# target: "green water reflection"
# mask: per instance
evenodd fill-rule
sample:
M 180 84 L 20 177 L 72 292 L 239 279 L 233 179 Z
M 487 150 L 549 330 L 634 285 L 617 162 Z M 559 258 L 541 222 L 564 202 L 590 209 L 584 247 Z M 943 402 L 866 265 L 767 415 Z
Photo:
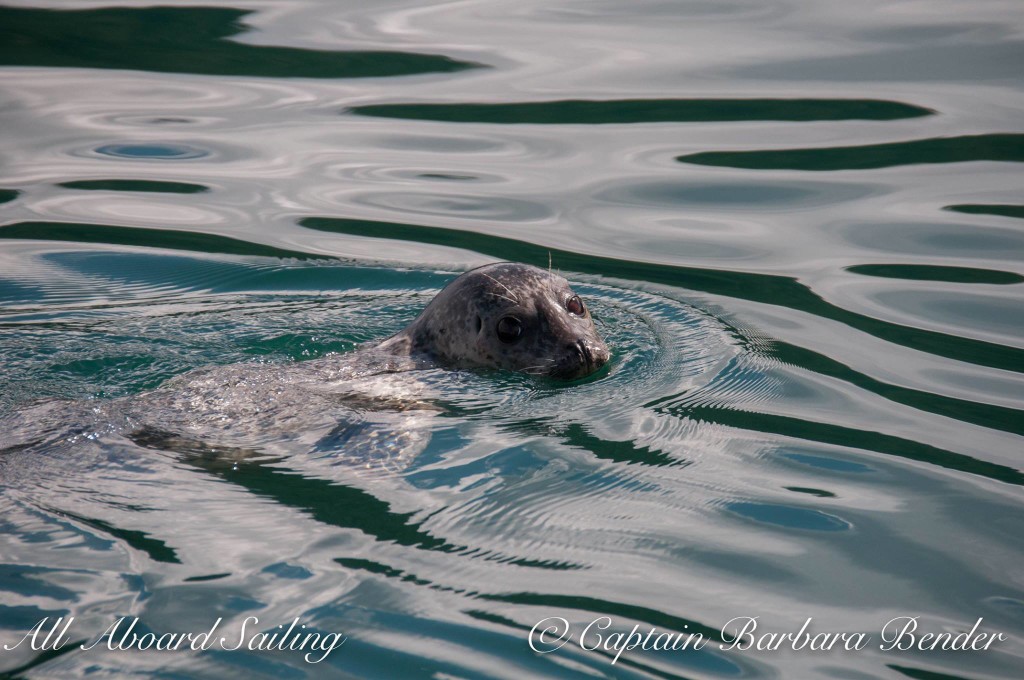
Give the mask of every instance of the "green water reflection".
M 973 268 L 932 265 L 876 264 L 865 264 L 846 267 L 847 271 L 868 276 L 899 279 L 1000 285 L 1008 285 L 1024 282 L 1024 276 L 1009 272 Z
M 563 100 L 550 102 L 421 104 L 387 104 L 356 106 L 349 110 L 353 113 L 368 116 L 453 122 L 472 122 L 510 124 L 627 124 L 632 123 L 775 120 L 780 121 L 857 120 L 894 120 L 932 115 L 932 111 L 922 107 L 891 101 L 847 99 L 647 99 L 643 100 Z
M 57 186 L 73 189 L 130 192 L 167 193 L 190 194 L 208 192 L 209 188 L 202 185 L 189 183 L 148 180 L 106 179 L 108 180 L 87 180 L 63 182 Z
M 1024 134 L 989 134 L 944 138 L 937 138 L 882 144 L 858 146 L 767 150 L 703 152 L 676 157 L 680 162 L 704 165 L 751 169 L 787 169 L 812 171 L 859 170 L 923 164 L 937 164 L 981 161 L 1024 162 Z
M 227 39 L 246 31 L 242 21 L 251 11 L 230 8 L 183 7 L 130 7 L 65 10 L 0 7 L 0 65 L 118 69 L 211 75 L 264 76 L 287 78 L 343 78 L 380 77 L 458 71 L 481 66 L 439 55 L 397 51 L 337 51 L 245 44 Z
M 968 214 L 994 215 L 1024 219 L 1024 205 L 996 204 L 992 205 L 978 204 L 962 204 L 946 206 L 946 210 Z
M 277 248 L 223 236 L 186 231 L 166 230 L 91 224 L 52 222 L 21 222 L 0 227 L 0 239 L 24 239 L 152 247 L 194 252 L 310 259 L 334 259 L 329 257 Z

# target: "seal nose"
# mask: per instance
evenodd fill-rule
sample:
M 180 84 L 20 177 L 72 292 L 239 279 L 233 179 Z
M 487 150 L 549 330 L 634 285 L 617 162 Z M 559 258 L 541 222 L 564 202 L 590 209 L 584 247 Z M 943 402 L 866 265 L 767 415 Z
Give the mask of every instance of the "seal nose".
M 594 369 L 601 367 L 610 360 L 610 352 L 607 347 L 603 342 L 598 341 L 597 343 L 589 344 L 585 342 L 582 343 L 587 353 L 589 353 L 589 361 Z
M 589 344 L 584 340 L 580 338 L 573 348 L 576 352 L 581 364 L 586 366 L 589 371 L 593 371 L 603 365 L 608 361 L 610 354 L 606 347 L 602 346 L 593 346 Z
M 583 340 L 578 340 L 574 348 L 580 363 L 590 369 L 593 367 L 593 355 L 589 347 L 585 344 Z

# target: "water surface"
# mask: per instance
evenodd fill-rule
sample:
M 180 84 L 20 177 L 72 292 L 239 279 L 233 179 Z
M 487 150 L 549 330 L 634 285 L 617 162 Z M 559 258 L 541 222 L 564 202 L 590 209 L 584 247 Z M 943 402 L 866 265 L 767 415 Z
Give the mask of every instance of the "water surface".
M 1022 8 L 1000 0 L 973 3 L 617 2 L 309 2 L 245 6 L 10 2 L 0 9 L 0 424 L 0 642 L 12 645 L 45 618 L 75 617 L 71 643 L 60 650 L 0 650 L 0 670 L 16 677 L 382 677 L 927 678 L 1019 678 L 1024 659 L 1022 463 L 1024 231 Z M 348 410 L 335 429 L 329 408 L 270 425 L 243 450 L 175 438 L 114 417 L 186 372 L 242 364 L 248 376 L 290 375 L 399 330 L 459 271 L 506 258 L 560 270 L 587 301 L 614 354 L 609 368 L 570 385 L 493 372 L 415 371 L 390 387 L 391 405 Z M 311 631 L 344 633 L 345 643 L 315 665 L 294 650 L 129 651 L 81 648 L 121 617 L 139 618 L 138 632 L 206 632 L 217 619 L 232 642 L 249 616 L 268 634 L 298 618 Z M 737 617 L 757 617 L 758 631 L 862 632 L 873 641 L 858 651 L 724 649 L 723 626 Z M 881 650 L 883 625 L 896 617 L 917 617 L 921 632 L 1000 631 L 1006 638 L 985 651 Z M 582 630 L 596 620 L 613 632 L 699 633 L 711 642 L 699 651 L 581 649 Z M 567 622 L 574 638 L 550 654 L 530 649 L 531 630 L 542 621 Z M 350 464 L 380 450 L 402 454 L 400 467 L 384 474 Z M 159 426 L 177 415 L 156 408 L 144 416 Z

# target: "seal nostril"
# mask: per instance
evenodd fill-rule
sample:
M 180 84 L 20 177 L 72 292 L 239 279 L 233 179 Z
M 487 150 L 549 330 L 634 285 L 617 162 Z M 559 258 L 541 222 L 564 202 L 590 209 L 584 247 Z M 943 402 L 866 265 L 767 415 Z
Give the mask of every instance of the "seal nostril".
M 594 356 L 592 351 L 588 345 L 582 340 L 578 340 L 575 346 L 576 351 L 579 358 L 582 363 L 589 367 L 594 365 Z

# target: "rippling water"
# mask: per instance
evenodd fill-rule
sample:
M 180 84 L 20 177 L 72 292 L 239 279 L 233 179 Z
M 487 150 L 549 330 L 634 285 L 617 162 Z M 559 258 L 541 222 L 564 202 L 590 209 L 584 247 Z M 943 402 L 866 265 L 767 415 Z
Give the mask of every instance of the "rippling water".
M 1019 678 L 1024 667 L 1024 514 L 1022 510 L 1024 207 L 1024 8 L 1015 0 L 966 3 L 733 1 L 360 3 L 316 0 L 225 6 L 12 2 L 0 8 L 0 449 L 0 643 L 0 670 L 14 676 L 296 677 Z M 363 415 L 327 448 L 302 446 L 305 420 L 274 425 L 246 452 L 137 436 L 111 415 L 119 403 L 145 408 L 152 390 L 190 369 L 243 363 L 254 375 L 285 375 L 401 329 L 456 272 L 499 258 L 558 268 L 589 302 L 614 359 L 599 375 L 568 385 L 491 372 L 417 371 L 398 392 L 421 407 Z M 136 635 L 208 631 L 217 619 L 229 644 L 256 631 L 283 633 L 291 621 L 346 641 L 317 664 L 295 650 L 144 651 L 78 647 L 96 640 L 120 617 L 138 620 Z M 862 650 L 728 649 L 727 621 L 757 616 L 757 633 L 841 632 L 871 636 Z M 987 651 L 883 650 L 883 626 L 895 617 L 917 617 L 918 632 L 1004 634 Z M 705 635 L 703 649 L 618 651 L 611 634 L 635 630 Z M 392 474 L 368 474 L 341 463 L 365 446 L 398 450 L 405 462 Z M 36 624 L 74 616 L 65 646 L 54 649 L 25 638 Z M 572 639 L 550 650 L 565 624 Z

